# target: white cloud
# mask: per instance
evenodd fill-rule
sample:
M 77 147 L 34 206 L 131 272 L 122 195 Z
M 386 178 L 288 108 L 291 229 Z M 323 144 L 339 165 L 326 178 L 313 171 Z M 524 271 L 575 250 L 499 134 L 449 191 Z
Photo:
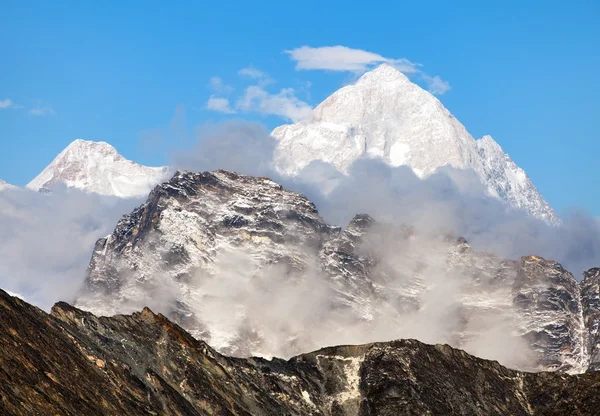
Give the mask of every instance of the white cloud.
M 438 76 L 434 76 L 432 77 L 425 74 L 421 74 L 422 78 L 427 85 L 429 92 L 436 95 L 442 95 L 446 92 L 451 89 L 449 82 L 443 80 Z
M 255 85 L 247 88 L 243 97 L 238 100 L 236 104 L 236 108 L 242 111 L 250 112 L 252 111 L 267 115 L 276 115 L 291 120 L 292 122 L 305 121 L 312 116 L 312 109 L 310 105 L 296 97 L 294 89 L 290 88 L 281 89 L 279 93 L 275 94 L 271 94 L 259 86 Z
M 210 89 L 218 93 L 228 94 L 232 92 L 234 89 L 232 86 L 226 85 L 220 77 L 214 77 L 210 78 L 209 85 Z
M 17 109 L 22 108 L 22 106 L 15 104 L 11 99 L 7 98 L 8 99 L 0 100 L 0 109 Z
M 243 68 L 238 71 L 238 75 L 243 78 L 253 79 L 258 86 L 264 87 L 275 82 L 267 73 L 256 68 L 252 66 Z
M 296 63 L 296 70 L 316 70 L 349 71 L 363 72 L 375 65 L 385 63 L 393 64 L 394 60 L 386 58 L 378 54 L 358 49 L 354 49 L 338 45 L 315 48 L 307 46 L 285 51 Z M 406 60 L 403 64 L 406 69 L 410 71 L 415 65 Z
M 375 53 L 359 49 L 354 49 L 338 45 L 313 48 L 315 47 L 303 46 L 295 49 L 283 51 L 287 54 L 295 61 L 297 70 L 314 70 L 345 71 L 361 73 L 369 70 L 376 66 L 384 63 L 392 66 L 404 73 L 421 79 L 427 86 L 431 93 L 441 95 L 450 89 L 450 84 L 446 81 L 442 80 L 439 76 L 431 76 L 427 74 L 421 69 L 422 65 L 411 61 L 405 58 L 388 58 Z
M 257 79 L 267 78 L 268 76 L 267 74 L 251 66 L 249 67 L 243 68 L 238 71 L 239 76 L 250 78 Z
M 31 109 L 27 112 L 31 115 L 36 116 L 38 116 L 55 115 L 56 114 L 54 110 L 50 107 L 45 105 L 39 105 Z
M 226 98 L 210 96 L 207 103 L 206 108 L 210 110 L 227 114 L 232 114 L 236 111 L 231 108 L 229 100 Z

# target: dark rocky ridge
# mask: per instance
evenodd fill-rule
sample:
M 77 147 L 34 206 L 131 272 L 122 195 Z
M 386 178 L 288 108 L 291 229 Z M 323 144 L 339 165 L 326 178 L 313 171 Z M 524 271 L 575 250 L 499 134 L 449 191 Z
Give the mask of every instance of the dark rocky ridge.
M 100 318 L 64 303 L 55 304 L 50 315 L 0 290 L 0 414 L 7 415 L 272 415 L 508 415 L 595 415 L 600 405 L 600 373 L 595 372 L 572 376 L 562 373 L 525 373 L 507 369 L 496 362 L 480 359 L 446 345 L 427 345 L 414 340 L 404 340 L 355 346 L 329 347 L 288 360 L 252 358 L 244 359 L 223 356 L 201 341 L 196 340 L 177 325 L 147 309 L 134 314 Z
M 344 331 L 343 325 L 328 316 L 347 317 L 348 326 L 363 325 L 367 334 L 373 323 L 389 321 L 399 328 L 407 321 L 418 320 L 431 290 L 452 281 L 455 296 L 446 296 L 447 310 L 440 314 L 446 333 L 429 342 L 445 342 L 481 356 L 479 349 L 467 346 L 498 344 L 516 334 L 526 343 L 514 350 L 531 350 L 527 361 L 507 362 L 512 366 L 527 370 L 559 370 L 579 372 L 600 366 L 600 355 L 595 348 L 600 311 L 598 304 L 598 278 L 589 277 L 581 284 L 558 263 L 535 256 L 523 256 L 519 262 L 473 251 L 463 238 L 423 238 L 411 227 L 382 224 L 365 214 L 358 215 L 343 229 L 325 224 L 313 203 L 303 196 L 285 189 L 271 180 L 220 170 L 200 173 L 177 172 L 172 179 L 153 189 L 145 204 L 123 217 L 112 234 L 98 241 L 88 271 L 85 289 L 76 300 L 76 306 L 101 315 L 130 312 L 149 306 L 164 313 L 199 339 L 205 340 L 227 354 L 247 356 L 254 352 L 289 356 L 330 343 L 357 342 L 355 338 L 316 343 L 304 329 L 325 322 L 322 332 Z M 288 282 L 306 281 L 306 276 L 317 273 L 319 277 L 308 285 L 321 284 L 316 292 L 326 293 L 328 304 L 312 306 L 321 313 L 296 324 L 297 332 L 288 321 L 276 340 L 286 348 L 264 352 L 261 347 L 269 342 L 263 334 L 269 327 L 262 316 L 246 319 L 226 329 L 231 338 L 222 343 L 220 316 L 215 323 L 206 322 L 209 313 L 201 308 L 214 298 L 205 285 L 223 278 L 232 270 L 221 268 L 222 261 L 240 253 L 246 256 L 243 276 L 236 275 L 233 286 L 252 287 L 259 282 L 264 293 L 281 285 L 280 275 Z M 359 342 L 402 337 L 424 339 L 420 333 L 391 332 L 385 327 L 382 334 Z M 481 333 L 498 324 L 502 327 L 502 334 L 481 340 Z M 486 358 L 502 359 L 503 345 L 498 345 Z M 161 298 L 172 292 L 172 298 L 157 304 L 148 303 Z M 243 295 L 229 309 L 237 308 L 243 300 Z M 430 277 L 443 276 L 432 283 Z

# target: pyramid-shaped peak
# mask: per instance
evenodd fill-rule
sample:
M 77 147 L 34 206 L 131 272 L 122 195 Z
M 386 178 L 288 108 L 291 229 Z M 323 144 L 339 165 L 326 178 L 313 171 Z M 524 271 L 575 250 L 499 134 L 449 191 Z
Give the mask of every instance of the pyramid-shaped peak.
M 391 64 L 383 63 L 377 67 L 372 70 L 367 72 L 361 76 L 357 82 L 357 85 L 362 84 L 374 83 L 391 82 L 411 82 L 406 75 L 405 75 Z

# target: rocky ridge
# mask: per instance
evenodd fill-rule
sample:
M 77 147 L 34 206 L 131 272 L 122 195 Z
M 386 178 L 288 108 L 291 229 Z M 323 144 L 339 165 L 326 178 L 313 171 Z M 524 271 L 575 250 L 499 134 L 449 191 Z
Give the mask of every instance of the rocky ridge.
M 353 346 L 330 347 L 288 359 L 232 358 L 221 355 L 205 343 L 197 340 L 161 314 L 156 315 L 147 307 L 141 312 L 108 318 L 95 316 L 64 303 L 55 304 L 50 315 L 0 290 L 0 413 L 7 415 L 151 414 L 156 415 L 361 415 L 529 415 L 595 414 L 600 403 L 600 372 L 572 376 L 562 373 L 524 373 L 507 369 L 496 362 L 480 359 L 445 345 L 428 345 L 412 339 Z

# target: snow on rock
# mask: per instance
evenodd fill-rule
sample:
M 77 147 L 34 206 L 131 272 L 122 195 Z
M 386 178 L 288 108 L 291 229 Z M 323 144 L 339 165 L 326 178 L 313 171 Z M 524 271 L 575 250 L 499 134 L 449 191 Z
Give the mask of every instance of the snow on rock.
M 126 159 L 118 153 L 114 147 L 105 142 L 96 142 L 77 139 L 70 144 L 35 178 L 26 187 L 36 191 L 47 189 L 58 183 L 64 183 L 67 187 L 80 189 L 87 192 L 120 197 L 137 197 L 147 195 L 154 186 L 166 178 L 168 167 L 151 167 L 143 166 Z
M 343 87 L 330 96 L 314 109 L 312 121 L 280 126 L 274 129 L 271 135 L 278 140 L 274 163 L 278 172 L 289 175 L 296 175 L 314 159 L 330 163 L 340 171 L 346 173 L 350 165 L 361 157 L 380 158 L 392 166 L 409 165 L 418 176 L 426 177 L 445 165 L 461 169 L 473 169 L 486 187 L 489 194 L 505 201 L 511 207 L 524 210 L 534 216 L 550 223 L 557 223 L 558 219 L 550 206 L 539 193 L 525 173 L 502 150 L 489 135 L 476 141 L 459 121 L 446 109 L 438 99 L 412 82 L 403 74 L 386 63 L 365 74 L 354 84 Z
M 582 298 L 577 281 L 557 263 L 532 256 L 513 261 L 474 251 L 464 239 L 425 235 L 412 228 L 380 223 L 366 214 L 356 215 L 344 230 L 325 223 L 310 200 L 269 180 L 221 170 L 201 173 L 177 172 L 171 180 L 156 187 L 143 205 L 121 219 L 113 233 L 97 242 L 88 271 L 85 287 L 78 297 L 75 305 L 102 315 L 128 313 L 146 305 L 169 316 L 193 335 L 214 345 L 220 351 L 237 355 L 288 356 L 325 345 L 412 337 L 430 343 L 442 342 L 463 348 L 468 352 L 518 368 L 531 370 L 558 369 L 575 372 L 584 370 L 589 359 L 585 316 L 592 316 L 594 304 Z M 354 375 L 359 363 L 343 360 L 339 363 L 348 374 L 348 387 L 339 398 L 340 403 L 355 396 Z M 589 280 L 590 299 L 597 295 L 597 280 Z

